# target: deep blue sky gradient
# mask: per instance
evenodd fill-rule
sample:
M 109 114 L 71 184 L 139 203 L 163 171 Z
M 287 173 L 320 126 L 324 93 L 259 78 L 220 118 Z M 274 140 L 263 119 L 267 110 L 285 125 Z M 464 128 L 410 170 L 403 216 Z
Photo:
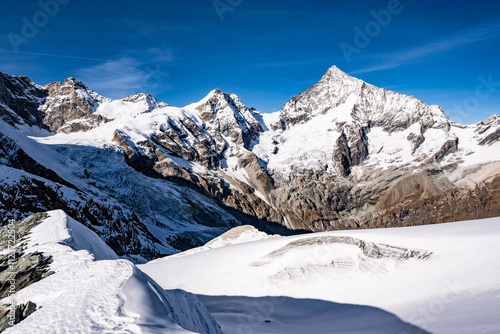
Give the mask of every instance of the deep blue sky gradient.
M 478 95 L 475 89 L 485 81 L 500 82 L 500 3 L 496 1 L 400 0 L 397 14 L 392 14 L 389 23 L 376 29 L 371 11 L 386 10 L 392 1 L 365 0 L 325 1 L 315 0 L 303 1 L 219 0 L 232 8 L 220 16 L 211 0 L 95 1 L 60 0 L 66 3 L 44 24 L 39 1 L 1 1 L 0 6 L 0 71 L 18 75 L 28 75 L 35 83 L 44 84 L 74 76 L 104 96 L 119 98 L 138 92 L 145 91 L 172 105 L 181 106 L 200 100 L 211 90 L 217 87 L 240 96 L 244 103 L 264 112 L 277 111 L 291 98 L 317 82 L 330 66 L 335 65 L 344 71 L 377 86 L 416 96 L 427 103 L 441 105 L 454 121 L 472 123 L 500 113 L 500 83 L 481 87 Z M 363 31 L 368 26 L 374 29 L 368 41 L 347 59 L 341 49 L 340 44 L 355 46 L 356 26 Z M 34 36 L 23 37 L 22 29 L 26 21 L 33 23 L 33 15 L 40 20 L 38 31 Z M 15 48 L 10 40 L 14 34 L 26 39 Z

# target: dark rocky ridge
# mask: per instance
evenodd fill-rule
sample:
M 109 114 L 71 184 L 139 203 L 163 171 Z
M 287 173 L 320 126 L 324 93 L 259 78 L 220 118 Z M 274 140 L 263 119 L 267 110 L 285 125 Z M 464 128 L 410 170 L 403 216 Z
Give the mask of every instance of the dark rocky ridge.
M 87 131 L 106 121 L 103 117 L 93 114 L 94 109 L 101 102 L 107 100 L 86 87 L 83 83 L 73 78 L 66 79 L 63 83 L 57 82 L 44 86 L 35 85 L 29 78 L 13 76 L 0 72 L 0 117 L 10 125 L 19 125 L 26 124 L 30 126 L 35 126 L 55 132 L 64 132 Z
M 16 77 L 0 72 L 0 117 L 9 124 L 14 125 L 27 124 L 41 127 L 45 127 L 43 122 L 44 114 L 38 110 L 40 104 L 48 96 L 48 92 L 40 87 L 32 83 L 30 79 L 26 77 Z

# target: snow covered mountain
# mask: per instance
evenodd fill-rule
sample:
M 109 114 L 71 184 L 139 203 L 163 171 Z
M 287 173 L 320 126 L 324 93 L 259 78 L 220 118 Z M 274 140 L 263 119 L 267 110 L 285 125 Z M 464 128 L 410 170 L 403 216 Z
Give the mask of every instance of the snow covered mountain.
M 492 163 L 498 171 L 500 156 L 498 142 L 500 118 L 495 115 L 486 121 L 470 126 L 464 126 L 452 122 L 439 106 L 429 106 L 415 98 L 375 87 L 345 74 L 336 67 L 332 67 L 317 84 L 288 102 L 279 113 L 262 115 L 268 129 L 253 150 L 265 163 L 274 181 L 274 204 L 283 212 L 289 212 L 287 223 L 294 227 L 299 226 L 317 231 L 341 227 L 378 226 L 400 226 L 423 220 L 430 222 L 442 221 L 443 211 L 432 218 L 414 215 L 425 211 L 413 209 L 432 198 L 436 207 L 444 193 L 456 188 L 452 183 L 469 173 L 468 167 Z M 451 212 L 448 215 L 462 215 L 465 213 Z M 393 220 L 388 213 L 397 215 Z M 498 189 L 498 185 L 489 188 Z
M 61 209 L 96 232 L 119 256 L 141 262 L 201 245 L 235 226 L 249 224 L 271 233 L 287 234 L 308 231 L 325 231 L 339 229 L 417 225 L 459 220 L 500 216 L 500 152 L 499 148 L 500 116 L 494 116 L 483 122 L 467 126 L 453 123 L 440 107 L 427 105 L 415 98 L 378 88 L 351 77 L 333 66 L 317 84 L 288 102 L 279 113 L 263 114 L 244 105 L 236 95 L 214 90 L 199 102 L 180 108 L 171 106 L 145 93 L 114 100 L 103 97 L 74 78 L 44 86 L 35 85 L 28 78 L 0 74 L 0 211 L 4 222 L 11 218 L 20 219 L 34 212 Z

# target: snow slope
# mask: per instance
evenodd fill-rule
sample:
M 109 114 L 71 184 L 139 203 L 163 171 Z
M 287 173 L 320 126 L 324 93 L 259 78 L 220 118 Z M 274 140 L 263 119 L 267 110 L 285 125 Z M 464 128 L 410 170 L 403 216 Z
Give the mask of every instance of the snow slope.
M 254 241 L 281 237 L 277 234 L 273 235 L 268 235 L 267 233 L 259 231 L 255 227 L 248 225 L 242 225 L 244 226 L 239 226 L 232 229 L 215 238 L 204 245 L 200 247 L 193 248 L 183 252 L 172 255 L 168 258 L 179 257 L 189 255 L 221 247 Z M 158 258 L 160 259 L 153 260 L 150 262 L 162 261 L 163 258 Z
M 402 330 L 398 326 L 406 326 L 400 321 L 390 321 L 390 314 L 432 333 L 500 333 L 500 264 L 500 218 L 425 226 L 371 230 L 341 231 L 271 239 L 228 246 L 186 256 L 168 257 L 140 266 L 142 270 L 152 277 L 165 289 L 180 288 L 202 295 L 202 299 L 227 333 L 236 333 L 246 325 L 259 333 L 301 333 L 310 325 L 308 332 L 323 333 L 322 328 L 332 328 L 328 332 L 352 333 L 357 332 L 382 333 L 419 331 L 414 327 Z M 391 313 L 356 312 L 350 309 L 354 305 L 365 305 Z M 362 325 L 370 323 L 370 318 L 374 327 L 369 330 Z M 167 272 L 176 272 L 175 277 L 167 277 Z M 305 311 L 312 306 L 315 312 Z M 347 315 L 337 318 L 338 313 Z
M 34 302 L 39 309 L 22 322 L 5 331 L 5 333 L 198 333 L 220 333 L 217 324 L 205 308 L 194 296 L 183 291 L 166 291 L 161 289 L 148 277 L 127 260 L 120 260 L 112 250 L 94 233 L 84 226 L 69 217 L 62 210 L 48 212 L 50 217 L 32 230 L 26 252 L 38 251 L 52 256 L 53 260 L 50 267 L 54 274 L 18 292 L 16 298 L 18 303 Z

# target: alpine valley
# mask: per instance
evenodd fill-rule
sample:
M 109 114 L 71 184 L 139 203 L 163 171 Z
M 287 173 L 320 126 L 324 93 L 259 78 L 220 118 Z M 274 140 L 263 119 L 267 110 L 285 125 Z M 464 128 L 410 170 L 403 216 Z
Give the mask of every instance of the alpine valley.
M 83 332 L 91 326 L 98 332 L 215 333 L 236 331 L 237 327 L 228 314 L 213 318 L 226 304 L 244 308 L 249 301 L 243 299 L 219 300 L 213 295 L 244 294 L 243 277 L 251 266 L 258 274 L 255 278 L 262 288 L 252 290 L 252 297 L 270 296 L 276 291 L 265 285 L 276 280 L 286 281 L 285 296 L 321 299 L 322 294 L 292 293 L 290 282 L 313 280 L 313 275 L 352 278 L 345 291 L 367 282 L 379 282 L 383 291 L 390 289 L 383 275 L 371 281 L 367 273 L 396 273 L 412 263 L 440 267 L 444 257 L 464 255 L 454 242 L 437 238 L 449 234 L 462 242 L 471 230 L 473 236 L 490 231 L 498 242 L 498 219 L 480 220 L 500 216 L 500 115 L 472 125 L 457 124 L 438 106 L 428 105 L 414 97 L 379 88 L 352 77 L 334 66 L 312 87 L 288 101 L 279 112 L 265 114 L 245 105 L 237 96 L 214 89 L 202 101 L 177 108 L 144 92 L 116 100 L 104 97 L 74 78 L 41 86 L 27 78 L 0 73 L 0 224 L 5 225 L 15 219 L 18 234 L 31 238 L 18 246 L 17 257 L 32 266 L 19 268 L 22 306 L 19 321 L 34 313 L 18 325 L 28 332 L 50 332 L 37 317 L 75 317 L 71 332 Z M 398 297 L 385 303 L 353 298 L 340 290 L 325 297 L 331 301 L 352 303 L 352 310 L 341 305 L 322 305 L 310 300 L 303 305 L 292 299 L 284 301 L 287 312 L 296 312 L 305 304 L 317 309 L 339 308 L 347 312 L 367 312 L 359 321 L 360 328 L 338 332 L 360 332 L 379 327 L 381 333 L 425 333 L 424 329 L 440 330 L 454 327 L 444 320 L 428 327 L 410 316 L 446 287 L 418 284 L 418 276 L 405 272 L 432 297 L 404 306 Z M 310 252 L 324 245 L 339 248 L 332 260 L 312 267 L 293 260 L 290 252 Z M 66 301 L 68 305 L 87 301 L 76 314 L 59 307 L 56 296 L 44 297 L 42 282 L 50 289 L 62 286 L 79 293 Z M 216 267 L 238 262 L 246 268 L 218 279 Z M 496 310 L 498 304 L 478 297 L 469 309 Z M 233 246 L 233 252 L 209 249 L 252 240 L 261 240 L 246 248 Z M 406 228 L 415 225 L 425 225 L 472 220 L 456 231 L 447 225 Z M 454 329 L 479 330 L 479 317 Z M 397 232 L 343 231 L 395 227 Z M 69 282 L 71 277 L 94 277 L 83 285 Z M 487 285 L 498 295 L 493 279 L 500 277 L 496 271 Z M 330 326 L 330 320 L 315 313 L 318 323 Z M 174 287 L 209 296 L 199 299 Z M 355 304 L 367 304 L 378 309 L 357 310 Z M 477 238 L 476 249 L 493 244 L 493 238 L 484 244 Z M 47 305 L 35 312 L 30 301 Z M 310 333 L 326 333 L 302 323 Z M 382 325 L 371 328 L 371 319 L 379 319 Z M 108 312 L 110 307 L 121 310 L 118 316 Z M 284 321 L 278 314 L 267 323 Z M 169 281 L 165 272 L 180 274 Z M 459 297 L 454 305 L 468 305 Z M 206 275 L 197 277 L 196 268 Z M 8 282 L 2 275 L 2 288 Z M 404 322 L 386 311 L 397 314 Z

